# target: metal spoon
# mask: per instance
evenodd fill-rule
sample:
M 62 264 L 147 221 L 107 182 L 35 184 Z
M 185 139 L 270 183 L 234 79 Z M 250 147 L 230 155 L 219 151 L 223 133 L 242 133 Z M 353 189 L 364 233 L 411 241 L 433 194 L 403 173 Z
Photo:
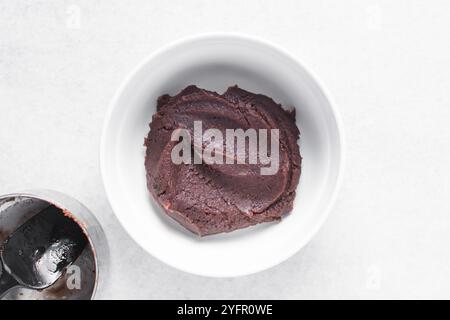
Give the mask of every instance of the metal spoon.
M 61 276 L 67 267 L 75 261 L 83 250 L 87 243 L 87 239 L 80 226 L 72 219 L 65 216 L 61 209 L 54 206 L 50 206 L 27 221 L 9 236 L 0 247 L 0 299 L 12 288 L 19 286 L 40 290 L 47 288 L 56 282 Z

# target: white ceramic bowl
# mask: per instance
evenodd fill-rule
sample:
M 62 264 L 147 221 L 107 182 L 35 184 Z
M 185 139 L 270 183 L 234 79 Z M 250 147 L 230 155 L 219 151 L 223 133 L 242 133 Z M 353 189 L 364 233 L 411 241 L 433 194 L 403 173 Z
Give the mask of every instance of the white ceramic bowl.
M 304 66 L 289 54 L 273 44 L 251 37 L 228 34 L 208 34 L 178 41 L 153 54 L 137 67 L 127 78 L 113 99 L 105 123 L 101 147 L 101 170 L 108 198 L 119 220 L 133 239 L 152 255 L 174 267 L 197 275 L 224 277 L 238 276 L 254 273 L 276 265 L 293 255 L 309 241 L 323 223 L 335 198 L 341 175 L 343 159 L 343 141 L 341 125 L 335 109 L 324 89 Z M 149 129 L 148 125 L 156 109 L 156 98 L 164 93 L 175 94 L 190 84 L 221 93 L 229 86 L 236 84 L 246 90 L 267 95 L 285 106 L 295 106 L 298 126 L 301 132 L 300 149 L 303 159 L 301 176 L 293 211 L 280 222 L 264 224 L 230 233 L 200 238 L 185 230 L 162 212 L 151 197 L 146 187 L 146 176 L 144 166 L 145 149 L 143 143 Z

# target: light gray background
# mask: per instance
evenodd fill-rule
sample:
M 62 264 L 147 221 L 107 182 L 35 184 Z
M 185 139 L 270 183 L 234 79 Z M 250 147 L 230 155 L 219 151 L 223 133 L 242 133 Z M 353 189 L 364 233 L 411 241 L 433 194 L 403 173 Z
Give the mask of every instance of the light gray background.
M 36 1 L 0 0 L 0 194 L 38 187 L 56 189 L 76 197 L 93 210 L 105 228 L 112 251 L 108 298 L 288 298 L 450 298 L 450 62 L 450 1 L 250 1 L 246 0 L 150 1 Z M 327 222 L 310 244 L 291 259 L 272 269 L 250 276 L 232 279 L 213 279 L 195 276 L 174 270 L 151 257 L 133 242 L 118 223 L 106 199 L 98 166 L 99 143 L 104 116 L 109 102 L 119 85 L 132 68 L 153 51 L 170 42 L 184 36 L 210 31 L 233 31 L 259 36 L 277 43 L 302 59 L 321 79 L 335 98 L 344 123 L 347 141 L 347 163 L 343 184 L 336 204 Z

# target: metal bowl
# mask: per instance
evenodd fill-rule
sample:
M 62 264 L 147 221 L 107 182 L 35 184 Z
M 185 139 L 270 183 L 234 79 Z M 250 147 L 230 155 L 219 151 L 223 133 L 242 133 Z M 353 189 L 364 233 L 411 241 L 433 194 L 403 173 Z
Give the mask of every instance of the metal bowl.
M 34 190 L 0 196 L 0 244 L 22 224 L 49 205 L 57 206 L 78 223 L 88 237 L 89 244 L 75 262 L 69 266 L 63 276 L 54 284 L 48 288 L 40 291 L 19 287 L 13 289 L 2 299 L 19 300 L 85 300 L 101 298 L 108 272 L 109 250 L 104 232 L 96 218 L 86 207 L 76 200 L 64 194 L 50 190 Z

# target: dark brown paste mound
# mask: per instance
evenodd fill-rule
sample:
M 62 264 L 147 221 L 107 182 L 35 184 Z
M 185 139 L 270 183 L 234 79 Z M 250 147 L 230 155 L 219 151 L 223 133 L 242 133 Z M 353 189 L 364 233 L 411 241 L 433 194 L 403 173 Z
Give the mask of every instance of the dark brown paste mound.
M 291 211 L 301 170 L 301 158 L 298 145 L 299 131 L 295 123 L 295 113 L 287 111 L 267 96 L 252 93 L 241 89 L 236 86 L 230 88 L 222 95 L 189 85 L 176 96 L 163 95 L 158 99 L 157 112 L 152 119 L 148 136 L 144 141 L 147 148 L 145 162 L 148 189 L 167 214 L 191 231 L 201 236 L 232 231 L 259 223 L 280 220 L 283 215 Z M 210 128 L 216 128 L 222 131 L 225 138 L 225 129 L 279 129 L 279 168 L 275 175 L 260 175 L 260 164 L 174 164 L 171 158 L 172 149 L 179 142 L 171 140 L 172 131 L 181 128 L 193 132 L 194 121 L 202 121 L 204 131 Z

